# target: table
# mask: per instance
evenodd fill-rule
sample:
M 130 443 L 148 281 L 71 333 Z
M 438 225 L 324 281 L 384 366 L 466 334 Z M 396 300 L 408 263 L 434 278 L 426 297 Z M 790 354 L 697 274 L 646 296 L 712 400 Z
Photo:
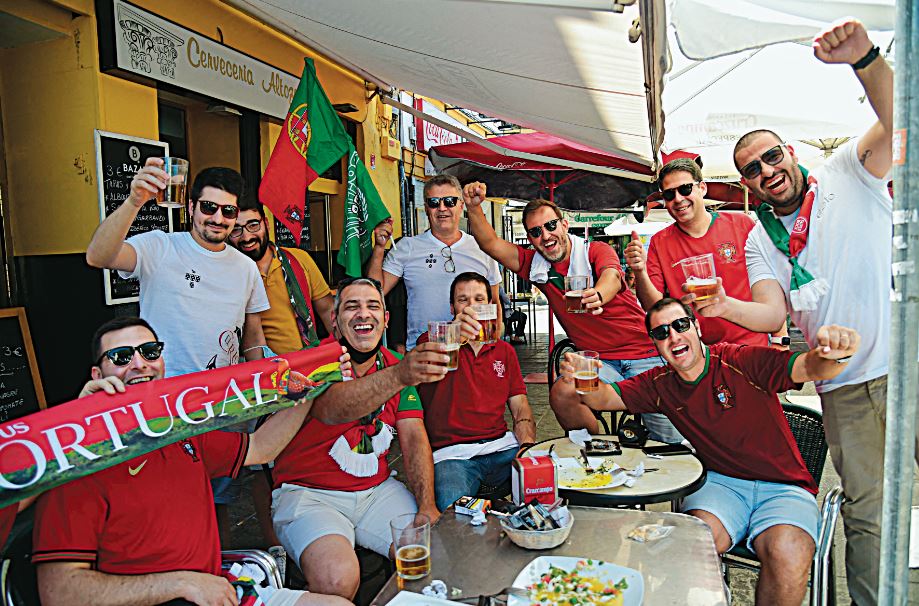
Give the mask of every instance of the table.
M 431 529 L 432 574 L 420 580 L 402 582 L 404 589 L 418 593 L 434 579 L 444 580 L 448 588 L 456 587 L 463 590 L 462 598 L 495 593 L 510 585 L 520 571 L 534 558 L 545 555 L 572 556 L 597 559 L 636 569 L 642 573 L 645 587 L 643 606 L 671 604 L 691 604 L 695 606 L 727 605 L 721 571 L 721 564 L 708 527 L 698 519 L 681 514 L 580 507 L 569 508 L 575 520 L 569 540 L 554 549 L 538 551 L 526 550 L 515 545 L 503 534 L 496 517 L 488 516 L 486 525 L 475 527 L 470 524 L 471 517 L 456 514 L 451 506 Z M 671 535 L 659 541 L 643 544 L 627 539 L 627 534 L 637 526 L 657 522 L 675 526 Z M 400 581 L 394 574 L 371 604 L 383 606 L 400 591 Z
M 702 464 L 694 455 L 667 456 L 659 459 L 649 458 L 639 449 L 623 448 L 621 455 L 606 456 L 622 467 L 632 470 L 642 461 L 646 468 L 658 468 L 658 471 L 646 473 L 638 479 L 632 489 L 624 486 L 598 490 L 561 489 L 560 496 L 568 499 L 571 504 L 578 505 L 608 507 L 642 505 L 669 501 L 674 502 L 696 491 L 705 483 L 706 473 Z M 547 455 L 551 445 L 555 444 L 554 453 L 561 457 L 573 457 L 579 455 L 579 447 L 566 437 L 541 441 L 524 452 Z M 603 439 L 611 439 L 606 435 L 592 436 Z M 649 440 L 648 445 L 660 444 Z

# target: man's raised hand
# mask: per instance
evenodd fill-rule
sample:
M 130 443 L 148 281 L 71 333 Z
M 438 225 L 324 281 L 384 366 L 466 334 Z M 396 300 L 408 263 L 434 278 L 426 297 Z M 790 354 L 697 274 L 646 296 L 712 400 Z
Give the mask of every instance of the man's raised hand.
M 373 236 L 374 234 L 374 245 L 378 248 L 384 248 L 392 236 L 393 230 L 393 218 L 387 218 L 377 225 L 374 229 Z
M 817 334 L 817 345 L 815 349 L 819 357 L 829 360 L 837 360 L 852 356 L 858 349 L 860 342 L 860 335 L 853 329 L 836 325 L 827 325 L 819 328 Z
M 481 205 L 486 199 L 487 186 L 483 183 L 479 182 L 473 182 L 466 185 L 463 189 L 463 195 L 464 203 L 467 207 L 476 207 Z
M 471 305 L 465 307 L 460 313 L 455 316 L 455 321 L 460 323 L 461 336 L 465 338 L 468 342 L 476 339 L 480 333 L 482 327 Z
M 447 373 L 446 365 L 450 359 L 446 352 L 446 344 L 425 342 L 407 353 L 397 367 L 398 375 L 402 384 L 407 385 L 415 385 L 439 381 L 445 377 Z
M 849 18 L 844 20 L 835 22 L 816 36 L 812 45 L 815 55 L 820 61 L 830 64 L 837 63 L 854 64 L 867 55 L 873 46 L 862 23 L 855 19 Z
M 128 200 L 138 208 L 157 195 L 159 191 L 165 189 L 169 182 L 170 177 L 162 168 L 164 162 L 162 158 L 152 157 L 147 159 L 144 166 L 133 178 L 131 182 Z
M 624 250 L 625 261 L 634 273 L 640 273 L 645 271 L 646 267 L 646 252 L 638 234 L 632 230 L 631 240 Z

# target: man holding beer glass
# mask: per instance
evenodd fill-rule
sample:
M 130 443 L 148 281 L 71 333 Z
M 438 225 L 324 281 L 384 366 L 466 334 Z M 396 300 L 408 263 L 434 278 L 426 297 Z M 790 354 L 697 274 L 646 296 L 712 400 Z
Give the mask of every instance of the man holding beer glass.
M 349 351 L 354 380 L 335 384 L 314 400 L 310 418 L 275 461 L 272 511 L 274 528 L 288 554 L 298 562 L 311 590 L 352 599 L 358 588 L 360 577 L 354 543 L 393 558 L 390 519 L 401 514 L 420 512 L 435 520 L 440 516 L 434 502 L 434 472 L 430 445 L 425 431 L 422 408 L 414 385 L 442 379 L 447 372 L 443 345 L 429 343 L 419 346 L 401 358 L 381 345 L 388 317 L 380 283 L 367 278 L 341 280 L 332 308 L 333 337 Z M 403 456 L 408 487 L 391 477 L 387 457 L 392 439 L 397 434 Z
M 510 481 L 511 462 L 520 448 L 535 443 L 535 426 L 514 347 L 497 336 L 497 317 L 491 297 L 491 289 L 485 277 L 474 272 L 465 272 L 455 278 L 450 289 L 450 307 L 469 341 L 460 346 L 458 367 L 441 381 L 423 384 L 418 387 L 424 409 L 424 420 L 431 446 L 434 450 L 435 495 L 437 508 L 443 511 L 461 496 L 475 496 L 483 483 L 497 487 Z M 508 431 L 504 417 L 505 405 L 513 416 L 513 432 Z M 417 342 L 423 343 L 428 339 L 424 333 Z
M 471 231 L 482 249 L 506 268 L 536 285 L 545 296 L 568 336 L 581 348 L 597 351 L 603 363 L 599 378 L 608 383 L 630 377 L 662 363 L 643 327 L 643 313 L 634 294 L 624 286 L 622 269 L 618 257 L 609 245 L 601 242 L 589 242 L 568 234 L 568 223 L 555 203 L 545 200 L 533 200 L 523 209 L 523 223 L 533 249 L 527 249 L 499 238 L 480 207 L 487 194 L 485 184 L 476 182 L 465 185 L 463 192 Z M 550 390 L 550 405 L 564 430 L 585 428 L 594 433 L 599 433 L 599 422 L 570 383 L 558 381 Z M 653 439 L 678 444 L 683 439 L 664 416 L 651 413 L 642 417 Z M 568 299 L 574 299 L 572 313 L 568 313 Z
M 720 213 L 706 211 L 704 200 L 707 190 L 700 167 L 692 159 L 680 158 L 669 162 L 659 172 L 659 182 L 665 207 L 675 222 L 651 237 L 647 253 L 637 234 L 633 232 L 631 241 L 625 250 L 625 259 L 635 276 L 636 293 L 643 308 L 648 309 L 665 296 L 680 298 L 688 281 L 680 265 L 683 260 L 706 254 L 711 254 L 717 276 L 704 276 L 717 293 L 719 280 L 730 296 L 749 302 L 752 297 L 746 270 L 744 249 L 748 234 L 756 223 L 744 213 Z M 703 332 L 705 342 L 709 344 L 721 342 L 756 345 L 768 345 L 768 335 L 751 331 L 722 318 L 708 318 L 703 316 L 698 319 Z M 704 299 L 701 291 L 696 293 L 696 300 Z

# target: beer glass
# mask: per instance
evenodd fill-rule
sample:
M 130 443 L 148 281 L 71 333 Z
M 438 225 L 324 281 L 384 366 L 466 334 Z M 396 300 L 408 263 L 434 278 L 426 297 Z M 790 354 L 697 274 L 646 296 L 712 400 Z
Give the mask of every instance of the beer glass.
M 569 313 L 584 313 L 587 311 L 584 307 L 582 301 L 583 291 L 588 288 L 588 276 L 565 276 L 565 291 L 566 311 Z
M 421 579 L 431 572 L 430 544 L 430 518 L 424 514 L 419 513 L 400 515 L 390 521 L 393 539 L 393 546 L 396 556 L 397 575 L 402 579 L 409 580 Z
M 476 304 L 471 306 L 476 315 L 476 318 L 482 326 L 478 334 L 473 340 L 487 344 L 495 343 L 497 339 L 498 326 L 497 319 L 497 304 Z
M 718 290 L 713 254 L 707 254 L 686 258 L 678 261 L 684 274 L 687 291 L 696 295 L 696 300 L 704 300 L 715 296 Z
M 169 175 L 169 182 L 166 188 L 158 191 L 155 198 L 158 205 L 171 208 L 182 208 L 187 204 L 186 191 L 188 183 L 188 169 L 189 165 L 188 161 L 180 158 L 172 157 L 164 157 L 162 169 Z
M 598 364 L 599 356 L 598 352 L 589 350 L 584 350 L 575 352 L 575 368 L 574 379 L 576 392 L 580 394 L 584 394 L 599 390 L 599 371 Z
M 431 321 L 429 324 L 429 341 L 433 343 L 442 343 L 446 345 L 446 353 L 449 357 L 446 367 L 448 371 L 456 370 L 458 366 L 459 351 L 461 343 L 461 336 L 460 323 L 451 321 Z

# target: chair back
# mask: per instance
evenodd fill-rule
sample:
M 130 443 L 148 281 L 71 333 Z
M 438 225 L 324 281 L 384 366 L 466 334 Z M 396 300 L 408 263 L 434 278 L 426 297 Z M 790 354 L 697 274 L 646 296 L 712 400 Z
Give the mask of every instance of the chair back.
M 802 406 L 788 403 L 784 403 L 782 407 L 789 425 L 805 464 L 814 479 L 815 483 L 819 486 L 825 463 L 828 449 L 824 432 L 821 412 Z
M 565 352 L 574 352 L 578 350 L 572 339 L 566 338 L 557 342 L 550 353 L 548 364 L 548 384 L 551 387 L 560 374 L 560 365 L 564 358 Z

